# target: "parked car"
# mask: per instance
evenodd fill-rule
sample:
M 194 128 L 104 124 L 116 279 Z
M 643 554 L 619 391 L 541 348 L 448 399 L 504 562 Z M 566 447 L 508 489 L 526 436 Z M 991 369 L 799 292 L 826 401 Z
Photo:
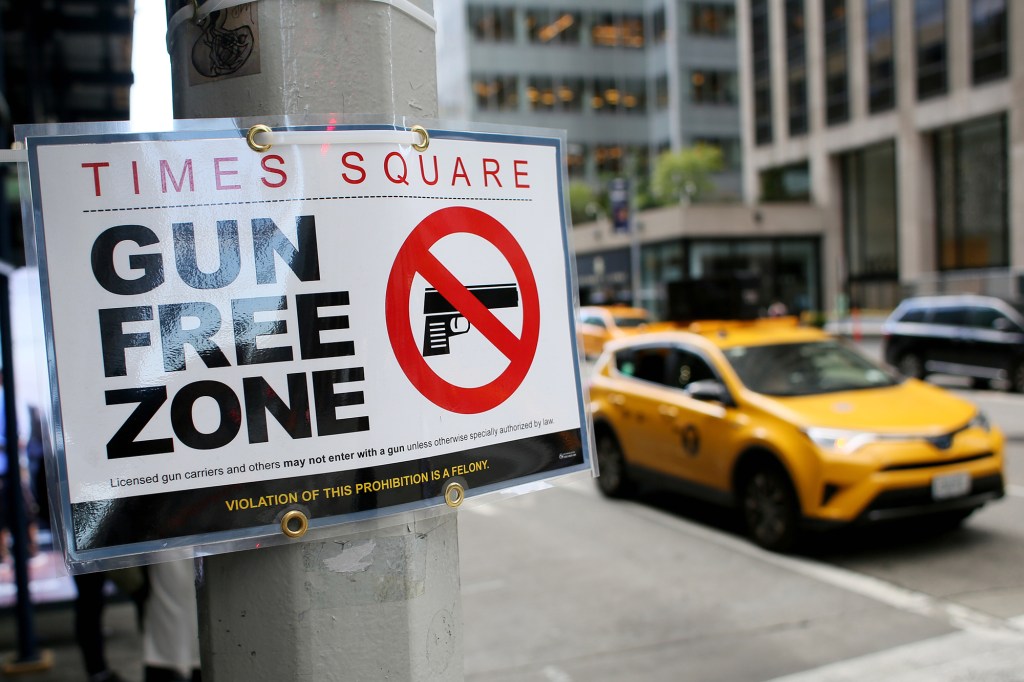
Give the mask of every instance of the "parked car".
M 582 342 L 584 355 L 589 358 L 598 356 L 607 341 L 627 336 L 641 331 L 652 322 L 652 317 L 646 309 L 617 305 L 615 306 L 585 306 L 580 308 L 578 332 Z
M 629 496 L 641 480 L 667 485 L 688 494 L 738 508 L 751 538 L 765 548 L 782 552 L 794 547 L 804 529 L 928 516 L 944 524 L 957 525 L 977 508 L 1004 495 L 1004 437 L 971 403 L 931 384 L 903 377 L 816 328 L 756 323 L 706 323 L 699 333 L 684 331 L 643 334 L 608 344 L 593 372 L 590 391 L 601 492 L 609 496 Z
M 1024 308 L 999 298 L 975 295 L 947 295 L 909 298 L 903 301 L 882 325 L 884 359 L 906 376 L 922 379 L 933 372 L 971 377 L 974 387 L 987 388 L 992 380 L 1004 381 L 1008 389 L 1017 392 L 1024 392 Z

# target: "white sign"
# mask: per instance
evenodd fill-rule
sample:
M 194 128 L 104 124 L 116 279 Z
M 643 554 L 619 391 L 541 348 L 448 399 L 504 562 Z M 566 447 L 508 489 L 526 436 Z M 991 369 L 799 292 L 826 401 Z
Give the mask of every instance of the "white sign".
M 282 144 L 260 154 L 249 149 L 243 131 L 206 132 L 203 140 L 168 133 L 155 140 L 127 135 L 28 138 L 52 385 L 59 402 L 54 420 L 67 546 L 76 559 L 144 552 L 169 540 L 199 545 L 229 534 L 267 535 L 287 510 L 301 509 L 316 525 L 438 503 L 444 483 L 457 478 L 471 494 L 590 467 L 573 325 L 571 281 L 562 199 L 562 147 L 558 138 L 434 132 L 424 153 L 401 144 L 359 142 L 359 131 L 335 128 L 322 144 Z

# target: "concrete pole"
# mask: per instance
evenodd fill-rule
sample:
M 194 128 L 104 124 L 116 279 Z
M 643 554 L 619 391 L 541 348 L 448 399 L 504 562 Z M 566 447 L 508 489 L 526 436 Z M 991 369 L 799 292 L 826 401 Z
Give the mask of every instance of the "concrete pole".
M 449 512 L 392 527 L 258 550 L 203 558 L 196 569 L 203 677 L 206 682 L 274 680 L 329 682 L 337 680 L 461 680 L 463 676 L 462 628 L 456 515 Z M 187 25 L 174 33 L 171 54 L 175 117 L 183 118 L 305 114 L 310 113 L 381 114 L 389 124 L 393 117 L 437 117 L 435 33 L 427 26 L 385 2 L 366 0 L 261 0 L 247 6 L 259 16 L 253 51 L 239 71 L 249 74 L 207 81 L 191 72 L 199 30 Z M 412 0 L 430 15 L 432 0 Z M 169 0 L 171 14 L 184 3 Z

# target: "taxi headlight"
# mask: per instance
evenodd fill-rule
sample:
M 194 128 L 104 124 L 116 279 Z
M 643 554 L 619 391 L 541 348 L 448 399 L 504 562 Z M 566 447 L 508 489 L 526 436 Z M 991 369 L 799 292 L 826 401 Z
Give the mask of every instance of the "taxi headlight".
M 979 428 L 988 433 L 991 429 L 990 423 L 984 412 L 978 411 L 968 424 L 966 428 Z
M 822 449 L 831 450 L 849 454 L 854 452 L 866 445 L 879 439 L 878 435 L 871 433 L 859 431 L 819 428 L 812 427 L 805 430 L 804 432 L 812 442 Z

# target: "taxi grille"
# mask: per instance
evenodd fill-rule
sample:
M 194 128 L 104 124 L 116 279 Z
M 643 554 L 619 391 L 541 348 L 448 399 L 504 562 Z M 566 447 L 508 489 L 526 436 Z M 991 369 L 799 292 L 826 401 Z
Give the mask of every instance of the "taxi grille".
M 904 464 L 895 464 L 884 467 L 881 471 L 891 471 L 908 470 L 939 467 L 960 464 L 987 458 L 993 456 L 992 452 L 978 453 L 980 454 L 971 455 L 953 459 L 933 460 L 929 461 Z
M 929 505 L 934 503 L 930 486 L 891 490 L 880 493 L 866 510 L 865 514 L 875 511 L 886 510 Z M 978 495 L 986 493 L 995 493 L 1000 497 L 1003 492 L 1003 483 L 1002 476 L 998 474 L 973 479 L 970 495 Z

